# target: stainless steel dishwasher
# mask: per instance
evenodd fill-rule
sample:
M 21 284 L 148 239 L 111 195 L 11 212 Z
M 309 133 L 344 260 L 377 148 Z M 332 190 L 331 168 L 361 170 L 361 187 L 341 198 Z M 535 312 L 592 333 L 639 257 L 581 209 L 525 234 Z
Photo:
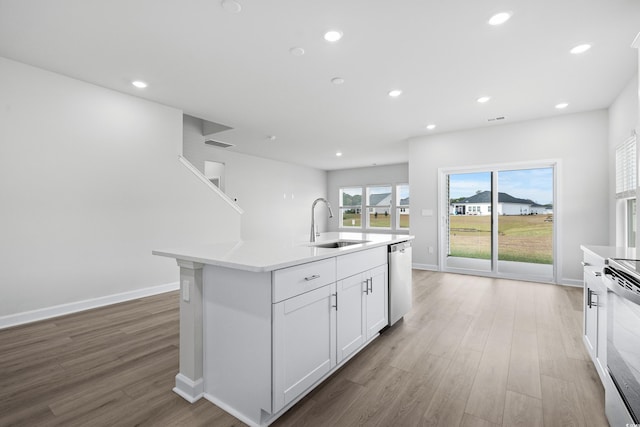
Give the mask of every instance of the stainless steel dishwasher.
M 392 325 L 405 315 L 412 307 L 412 250 L 410 241 L 406 241 L 397 244 L 389 245 L 388 262 L 389 276 L 389 325 Z

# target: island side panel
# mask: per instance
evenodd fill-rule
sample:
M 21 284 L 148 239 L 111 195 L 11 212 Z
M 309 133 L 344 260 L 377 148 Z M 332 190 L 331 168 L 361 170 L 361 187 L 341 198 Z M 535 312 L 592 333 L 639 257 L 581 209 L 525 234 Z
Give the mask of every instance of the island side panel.
M 248 424 L 260 424 L 272 411 L 271 401 L 272 389 L 271 381 L 272 357 L 272 297 L 271 272 L 258 273 L 206 265 L 203 274 L 204 314 L 204 357 L 205 397 L 214 403 Z
M 203 315 L 202 290 L 203 264 L 189 261 L 177 260 L 180 270 L 180 324 L 179 347 L 179 372 L 176 376 L 176 385 L 174 391 L 192 404 L 203 396 L 203 328 L 202 319 Z

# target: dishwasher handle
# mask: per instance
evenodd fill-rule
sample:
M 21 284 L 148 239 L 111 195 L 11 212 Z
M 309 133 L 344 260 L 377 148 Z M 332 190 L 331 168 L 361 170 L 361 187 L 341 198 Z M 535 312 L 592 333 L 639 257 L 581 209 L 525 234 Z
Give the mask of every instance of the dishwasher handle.
M 395 244 L 389 245 L 389 252 L 391 253 L 398 252 L 403 253 L 407 250 L 405 249 L 411 248 L 411 242 L 409 241 L 404 241 L 406 242 L 402 242 Z

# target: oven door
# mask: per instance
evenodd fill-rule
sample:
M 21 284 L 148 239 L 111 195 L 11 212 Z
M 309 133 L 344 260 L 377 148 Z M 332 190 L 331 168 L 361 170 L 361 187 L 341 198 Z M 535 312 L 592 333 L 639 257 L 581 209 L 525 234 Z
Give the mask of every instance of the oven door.
M 623 286 L 605 271 L 605 282 L 608 288 L 607 299 L 607 365 L 611 378 L 635 423 L 639 423 L 640 407 L 640 294 Z

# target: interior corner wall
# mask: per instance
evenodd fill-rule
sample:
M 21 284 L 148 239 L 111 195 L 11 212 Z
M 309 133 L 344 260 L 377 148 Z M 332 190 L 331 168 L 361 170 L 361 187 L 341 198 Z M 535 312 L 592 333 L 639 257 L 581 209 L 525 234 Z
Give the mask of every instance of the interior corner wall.
M 563 283 L 579 283 L 582 279 L 580 244 L 604 245 L 608 244 L 608 161 L 608 126 L 606 109 L 589 112 L 559 115 L 555 117 L 510 124 L 497 125 L 464 131 L 439 134 L 410 140 L 409 173 L 411 189 L 411 212 L 421 212 L 424 208 L 438 212 L 438 169 L 558 159 L 560 164 L 558 185 L 560 214 L 553 215 L 560 234 L 560 261 L 558 282 Z M 413 256 L 415 265 L 433 266 L 438 268 L 438 215 L 422 216 L 413 214 L 411 218 L 411 234 L 415 235 Z M 428 254 L 428 247 L 436 248 L 433 254 Z
M 225 193 L 237 202 L 244 211 L 241 221 L 241 237 L 245 240 L 269 239 L 280 242 L 294 242 L 309 238 L 311 207 L 314 200 L 319 197 L 326 197 L 327 189 L 327 171 L 249 155 L 207 145 L 202 130 L 202 120 L 185 114 L 184 119 L 184 156 L 197 168 L 204 173 L 204 161 L 215 161 L 225 164 Z M 327 231 L 327 218 L 317 208 L 316 219 L 320 231 Z
M 615 150 L 617 146 L 627 140 L 640 125 L 639 108 L 638 76 L 637 72 L 629 81 L 621 92 L 616 98 L 608 110 L 609 132 L 608 136 L 609 146 L 608 160 L 609 174 L 609 234 L 609 244 L 613 246 L 621 246 L 625 243 L 624 228 L 621 224 L 625 221 L 626 215 L 623 209 L 617 209 L 617 201 L 615 195 Z M 637 154 L 640 156 L 640 149 Z
M 386 165 L 336 170 L 328 171 L 327 176 L 328 199 L 334 209 L 334 217 L 329 220 L 329 227 L 330 231 L 339 231 L 340 218 L 339 209 L 340 204 L 339 195 L 339 189 L 344 187 L 355 186 L 362 186 L 382 184 L 404 184 L 409 183 L 408 163 L 402 163 L 402 164 Z M 384 230 L 376 230 L 376 233 L 384 233 Z M 387 231 L 392 234 L 395 231 Z
M 177 158 L 182 149 L 182 111 L 6 59 L 0 58 L 0 213 L 0 317 L 95 299 L 178 282 L 179 270 L 174 259 L 152 256 L 151 251 L 190 244 L 239 239 L 240 216 L 183 166 Z

